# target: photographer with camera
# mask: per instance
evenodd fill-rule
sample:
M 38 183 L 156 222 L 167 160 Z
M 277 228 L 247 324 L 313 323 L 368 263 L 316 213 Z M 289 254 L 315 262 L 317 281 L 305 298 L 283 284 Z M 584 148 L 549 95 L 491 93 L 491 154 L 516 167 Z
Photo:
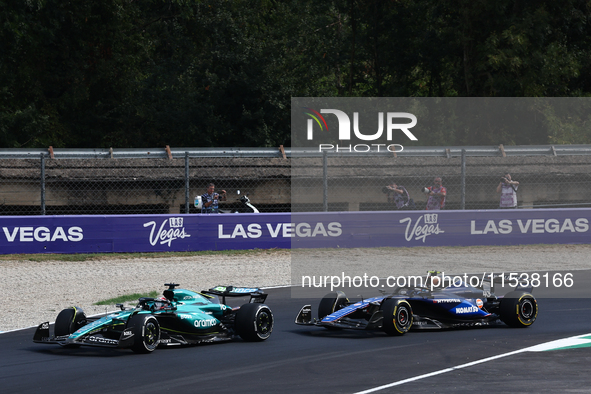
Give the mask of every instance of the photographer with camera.
M 219 201 L 226 201 L 226 191 L 224 190 L 221 191 L 221 195 L 215 192 L 215 185 L 212 183 L 210 183 L 207 188 L 207 192 L 201 196 L 202 204 L 202 208 L 201 213 L 208 214 L 215 213 L 219 213 L 219 209 L 218 204 Z
M 411 209 L 415 209 L 414 200 L 410 198 L 410 196 L 408 192 L 404 186 L 398 185 L 395 182 L 389 185 L 382 188 L 382 191 L 387 194 L 388 199 L 388 203 L 392 203 L 395 204 L 398 210 Z
M 442 180 L 439 176 L 434 179 L 434 185 L 422 189 L 423 193 L 429 196 L 426 206 L 426 210 L 438 210 L 443 209 L 445 205 L 446 195 L 446 188 L 442 186 Z
M 516 192 L 520 183 L 511 179 L 511 175 L 509 173 L 505 173 L 500 182 L 497 188 L 497 193 L 500 193 L 500 208 L 517 208 L 517 199 Z

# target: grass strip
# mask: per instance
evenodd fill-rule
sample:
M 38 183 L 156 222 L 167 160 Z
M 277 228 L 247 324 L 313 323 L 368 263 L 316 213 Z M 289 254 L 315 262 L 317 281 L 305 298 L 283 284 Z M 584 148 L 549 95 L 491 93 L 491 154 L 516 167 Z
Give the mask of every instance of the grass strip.
M 248 250 L 228 250 L 206 251 L 180 252 L 162 252 L 140 253 L 105 253 L 83 254 L 12 254 L 0 255 L 0 261 L 8 260 L 43 261 L 56 261 L 77 262 L 97 260 L 122 259 L 153 258 L 164 258 L 194 256 L 242 256 L 240 255 L 248 256 L 250 255 L 271 253 L 279 251 L 289 251 L 286 249 L 252 249 Z
M 149 297 L 154 298 L 158 296 L 159 292 L 157 291 L 153 291 L 146 294 L 137 293 L 126 295 L 124 295 L 109 299 L 96 302 L 94 305 L 110 305 L 121 304 L 126 302 L 135 301 L 142 297 Z

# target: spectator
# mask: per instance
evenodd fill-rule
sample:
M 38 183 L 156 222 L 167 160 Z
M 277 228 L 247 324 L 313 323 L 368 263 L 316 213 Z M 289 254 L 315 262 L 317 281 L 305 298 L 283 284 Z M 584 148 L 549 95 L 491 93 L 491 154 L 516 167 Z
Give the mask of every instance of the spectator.
M 226 201 L 226 191 L 224 190 L 221 191 L 221 195 L 215 192 L 215 185 L 212 183 L 210 183 L 207 188 L 207 192 L 201 196 L 202 200 L 202 208 L 201 213 L 207 213 L 205 214 L 215 213 L 219 213 L 218 203 L 221 199 L 221 201 Z
M 500 193 L 500 208 L 517 208 L 517 199 L 516 192 L 520 183 L 511 179 L 510 173 L 505 173 L 500 182 L 497 188 L 497 193 Z
M 426 206 L 426 210 L 438 210 L 443 209 L 445 205 L 446 195 L 446 188 L 442 186 L 442 180 L 439 176 L 434 179 L 434 185 L 429 187 L 425 188 L 425 192 L 429 197 Z
M 395 204 L 398 210 L 411 209 L 415 208 L 414 200 L 410 198 L 409 194 L 404 186 L 400 186 L 393 182 L 392 184 L 384 187 L 383 191 L 387 194 L 388 198 L 388 202 Z

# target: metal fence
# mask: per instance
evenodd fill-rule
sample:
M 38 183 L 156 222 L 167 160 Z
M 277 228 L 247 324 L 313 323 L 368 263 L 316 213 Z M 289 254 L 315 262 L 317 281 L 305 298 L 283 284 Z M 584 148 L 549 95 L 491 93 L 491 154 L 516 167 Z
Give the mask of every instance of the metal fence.
M 428 196 L 421 190 L 432 185 L 435 177 L 441 177 L 447 192 L 445 209 L 499 209 L 500 195 L 496 190 L 506 171 L 519 183 L 517 190 L 517 208 L 558 208 L 591 207 L 591 146 L 583 145 L 555 146 L 522 146 L 500 147 L 425 147 L 405 149 L 402 153 L 374 152 L 370 154 L 350 152 L 291 152 L 292 162 L 292 211 L 372 211 L 397 210 L 396 206 L 388 200 L 388 194 L 383 192 L 383 187 L 394 183 L 406 188 L 415 205 L 414 209 L 425 209 Z
M 248 195 L 254 205 L 262 212 L 319 211 L 376 211 L 396 209 L 382 190 L 384 186 L 394 183 L 406 187 L 417 209 L 424 209 L 427 198 L 421 191 L 423 187 L 431 185 L 434 177 L 441 176 L 447 191 L 446 209 L 493 209 L 499 207 L 499 196 L 496 191 L 501 176 L 507 171 L 520 183 L 517 193 L 519 208 L 591 207 L 591 146 L 577 146 L 493 147 L 418 147 L 405 149 L 402 153 L 315 152 L 302 150 L 277 148 L 163 149 L 145 150 L 34 150 L 0 149 L 0 215 L 31 215 L 197 213 L 194 203 L 195 196 L 203 194 L 210 182 L 227 191 L 229 200 L 221 205 L 221 209 L 249 211 L 237 201 L 238 191 Z
M 138 214 L 195 213 L 201 212 L 194 205 L 195 197 L 204 194 L 209 183 L 214 183 L 218 192 L 224 189 L 227 193 L 227 201 L 220 204 L 220 208 L 232 211 L 249 211 L 237 199 L 246 193 L 261 212 L 289 212 L 289 164 L 280 151 L 233 149 L 221 150 L 201 149 L 197 152 L 188 150 L 163 149 L 150 151 L 136 150 L 112 151 L 78 150 L 55 150 L 49 152 L 0 150 L 0 215 Z

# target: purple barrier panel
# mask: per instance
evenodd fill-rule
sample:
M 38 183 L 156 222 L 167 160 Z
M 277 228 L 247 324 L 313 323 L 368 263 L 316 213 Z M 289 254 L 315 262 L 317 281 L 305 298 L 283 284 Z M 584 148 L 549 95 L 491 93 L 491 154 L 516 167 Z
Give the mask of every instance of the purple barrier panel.
M 553 210 L 549 209 L 523 210 L 443 211 L 356 212 L 314 213 L 293 213 L 292 218 L 295 237 L 292 238 L 292 248 L 339 248 L 374 247 L 452 246 L 576 243 L 589 243 L 591 239 L 589 232 L 589 223 L 591 219 L 591 208 Z M 310 222 L 323 223 L 323 228 L 309 228 Z
M 204 241 L 208 243 L 214 243 L 217 249 L 224 250 L 224 249 L 283 248 L 289 249 L 291 240 L 285 233 L 285 229 L 291 221 L 291 213 L 263 213 L 261 214 L 233 214 L 211 215 L 200 215 L 209 219 L 203 223 L 200 233 L 202 236 L 207 237 Z M 215 219 L 215 216 L 221 216 L 222 220 Z
M 276 214 L 158 215 L 60 216 L 0 217 L 0 253 L 7 254 L 29 253 L 85 253 L 179 251 L 286 248 L 324 248 L 442 246 L 507 245 L 546 243 L 590 243 L 589 224 L 591 217 L 591 209 L 573 209 L 549 210 L 544 209 L 528 210 L 442 211 L 358 212 Z
M 90 253 L 123 252 L 187 251 L 209 250 L 290 248 L 290 238 L 283 236 L 285 224 L 290 222 L 290 214 L 252 214 L 180 215 L 120 215 L 98 216 L 48 216 L 0 217 L 0 253 L 5 254 L 32 253 Z
M 109 218 L 104 216 L 5 216 L 0 218 L 0 226 L 3 230 L 0 234 L 0 253 L 5 254 L 32 253 L 88 253 L 113 252 L 113 246 L 112 227 L 109 222 Z
M 114 243 L 114 251 L 120 252 L 135 251 L 189 251 L 210 250 L 290 248 L 289 240 L 279 236 L 274 229 L 281 227 L 283 222 L 289 222 L 289 214 L 216 214 L 204 215 L 200 214 L 192 215 L 181 214 L 179 215 L 168 215 L 116 216 L 112 219 L 117 231 Z

